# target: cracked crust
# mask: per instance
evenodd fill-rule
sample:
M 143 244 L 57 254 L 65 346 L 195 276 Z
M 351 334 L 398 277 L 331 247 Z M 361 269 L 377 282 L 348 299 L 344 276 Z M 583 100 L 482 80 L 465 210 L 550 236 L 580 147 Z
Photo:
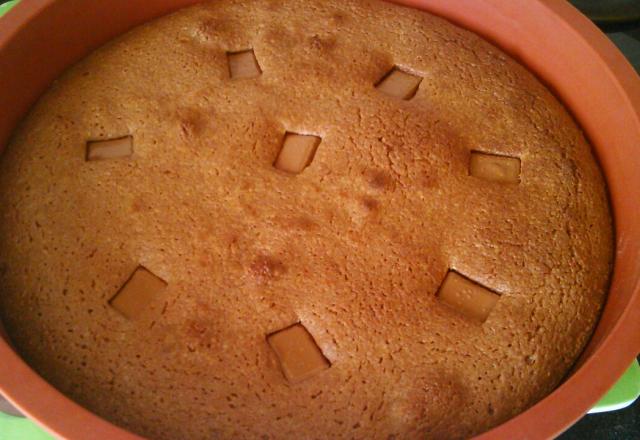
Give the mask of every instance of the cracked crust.
M 483 431 L 521 412 L 556 387 L 587 342 L 605 297 L 612 254 L 612 228 L 603 179 L 584 136 L 558 101 L 525 69 L 479 37 L 428 14 L 380 2 L 347 0 L 220 1 L 195 6 L 141 27 L 92 54 L 57 81 L 19 128 L 0 165 L 0 314 L 17 348 L 36 370 L 66 394 L 111 421 L 152 438 L 459 438 Z M 296 385 L 287 384 L 264 337 L 301 320 L 332 365 L 328 370 Z M 435 295 L 448 269 L 454 269 L 503 295 L 484 325 L 468 321 L 438 303 Z M 107 306 L 110 298 L 139 264 L 169 283 L 162 300 L 136 321 L 125 321 Z M 274 171 L 272 166 L 285 131 L 314 133 L 323 138 L 311 165 L 294 178 Z M 521 158 L 521 184 L 502 185 L 470 177 L 467 168 L 472 149 Z M 373 85 L 396 64 L 424 76 L 416 96 L 408 101 L 393 100 L 377 91 Z M 130 161 L 84 162 L 86 139 L 133 135 L 134 155 Z M 230 82 L 225 52 L 253 48 L 263 72 L 259 78 Z

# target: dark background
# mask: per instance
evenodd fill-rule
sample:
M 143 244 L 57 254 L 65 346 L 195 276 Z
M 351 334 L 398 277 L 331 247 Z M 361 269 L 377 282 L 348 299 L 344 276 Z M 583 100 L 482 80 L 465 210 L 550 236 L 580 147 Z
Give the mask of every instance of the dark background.
M 640 0 L 569 0 L 580 9 L 596 23 L 622 51 L 640 74 Z M 583 440 L 587 439 L 608 440 L 635 440 L 640 439 L 640 399 L 630 407 L 617 411 L 606 413 L 586 415 L 567 431 L 559 437 L 559 440 Z M 7 408 L 0 397 L 0 409 L 6 410 Z M 8 0 L 0 0 L 0 4 L 4 3 Z

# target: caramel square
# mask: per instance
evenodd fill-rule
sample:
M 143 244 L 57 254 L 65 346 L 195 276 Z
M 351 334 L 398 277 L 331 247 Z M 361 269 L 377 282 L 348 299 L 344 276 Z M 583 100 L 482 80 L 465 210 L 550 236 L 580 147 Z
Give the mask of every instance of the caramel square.
M 109 302 L 112 307 L 126 318 L 131 319 L 135 319 L 144 311 L 157 295 L 161 294 L 167 286 L 166 282 L 152 273 L 146 268 L 139 266 L 134 272 L 123 286 Z
M 125 136 L 123 137 L 104 140 L 93 140 L 87 142 L 86 153 L 86 161 L 90 161 L 125 158 L 133 155 L 133 136 Z
M 293 174 L 297 174 L 303 171 L 312 161 L 318 146 L 321 142 L 321 138 L 311 135 L 304 135 L 292 133 L 286 133 L 281 150 L 274 164 L 274 168 Z
M 252 78 L 260 76 L 262 72 L 254 53 L 253 49 L 246 50 L 235 52 L 227 52 L 227 56 L 229 67 L 229 71 L 231 79 L 239 79 Z
M 414 97 L 422 80 L 422 77 L 406 72 L 395 66 L 392 70 L 385 75 L 377 84 L 376 87 L 379 91 L 395 98 L 406 100 L 408 100 Z
M 449 271 L 446 276 L 437 294 L 439 300 L 467 317 L 480 322 L 484 322 L 487 318 L 499 299 L 500 295 L 489 289 L 453 271 Z
M 520 179 L 521 163 L 519 158 L 472 151 L 471 153 L 469 167 L 469 175 L 483 179 L 497 182 L 508 183 L 519 183 Z
M 313 376 L 330 367 L 330 363 L 324 356 L 311 335 L 302 324 L 299 323 L 271 334 L 267 336 L 268 343 L 274 351 L 278 359 L 284 375 L 289 382 L 298 382 Z

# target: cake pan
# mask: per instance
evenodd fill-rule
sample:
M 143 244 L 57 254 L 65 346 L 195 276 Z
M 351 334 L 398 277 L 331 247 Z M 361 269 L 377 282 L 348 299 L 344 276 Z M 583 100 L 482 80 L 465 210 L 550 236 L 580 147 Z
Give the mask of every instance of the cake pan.
M 551 438 L 564 430 L 585 413 L 614 383 L 640 351 L 640 221 L 636 207 L 640 197 L 640 79 L 615 46 L 585 17 L 563 0 L 395 0 L 396 3 L 429 11 L 483 36 L 522 62 L 549 86 L 571 111 L 591 141 L 608 183 L 616 231 L 616 254 L 609 296 L 600 321 L 590 342 L 569 376 L 554 392 L 521 414 L 477 438 L 536 439 Z M 69 66 L 96 47 L 136 25 L 198 1 L 194 0 L 100 0 L 89 2 L 82 0 L 24 0 L 9 13 L 0 27 L 0 149 L 5 146 L 15 126 L 52 81 Z M 12 348 L 6 334 L 0 333 L 0 392 L 20 409 L 57 437 L 69 439 L 99 438 L 124 440 L 140 438 L 94 415 L 61 394 L 33 371 Z

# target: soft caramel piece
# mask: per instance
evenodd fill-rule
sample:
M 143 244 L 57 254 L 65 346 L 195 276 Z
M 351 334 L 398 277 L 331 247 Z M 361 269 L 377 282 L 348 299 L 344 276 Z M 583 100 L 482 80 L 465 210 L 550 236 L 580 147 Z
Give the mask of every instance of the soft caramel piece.
M 422 80 L 422 77 L 403 71 L 396 67 L 395 67 L 375 86 L 378 90 L 390 96 L 405 100 L 409 100 L 415 95 Z
M 156 295 L 160 294 L 166 287 L 167 283 L 140 265 L 129 279 L 117 293 L 109 302 L 112 307 L 128 319 L 136 319 L 152 301 Z
M 230 77 L 234 79 L 252 78 L 261 75 L 262 72 L 254 53 L 253 49 L 243 50 L 245 51 L 233 52 L 228 52 L 227 55 L 228 60 Z
M 500 297 L 498 294 L 453 271 L 449 271 L 446 276 L 439 290 L 438 295 L 439 300 L 470 318 L 481 322 L 485 321 Z
M 297 382 L 314 375 L 321 371 L 330 367 L 330 363 L 324 356 L 312 337 L 303 325 L 299 323 L 274 333 L 268 335 L 267 339 L 269 344 L 276 354 L 278 358 L 283 372 L 287 380 L 291 382 Z
M 132 136 L 126 136 L 118 138 L 105 140 L 87 141 L 86 160 L 89 161 L 130 157 L 133 153 L 133 140 Z
M 322 139 L 312 135 L 303 135 L 291 133 L 286 133 L 282 148 L 274 164 L 277 169 L 287 172 L 296 174 L 301 172 L 312 162 L 316 150 Z
M 520 179 L 520 175 L 521 163 L 519 158 L 472 151 L 470 156 L 469 171 L 470 175 L 480 178 L 492 181 L 508 183 L 519 183 Z

